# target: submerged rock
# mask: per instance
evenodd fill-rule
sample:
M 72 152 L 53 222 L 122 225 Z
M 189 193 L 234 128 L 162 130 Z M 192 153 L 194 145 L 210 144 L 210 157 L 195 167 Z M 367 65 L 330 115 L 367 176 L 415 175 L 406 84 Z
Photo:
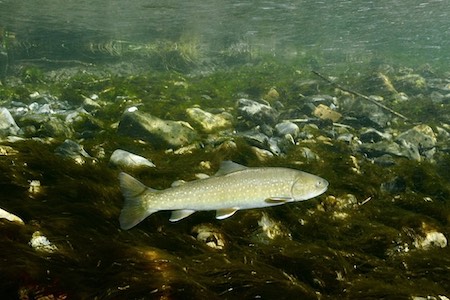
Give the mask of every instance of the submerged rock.
M 43 193 L 44 189 L 39 180 L 31 180 L 29 181 L 29 185 L 28 192 L 30 197 L 33 198 L 37 197 L 38 195 Z
M 340 105 L 341 111 L 345 111 L 347 115 L 352 115 L 358 118 L 363 125 L 370 126 L 374 126 L 383 128 L 390 122 L 392 118 L 391 114 L 383 109 L 379 106 L 375 104 L 365 100 L 350 98 L 347 98 L 340 100 Z
M 56 246 L 47 239 L 41 232 L 37 231 L 35 232 L 34 232 L 30 241 L 29 244 L 34 250 L 41 252 L 52 253 L 57 251 L 58 247 Z
M 320 159 L 319 155 L 314 152 L 309 148 L 305 147 L 299 147 L 294 150 L 297 152 L 303 157 L 305 158 L 307 162 L 319 161 Z
M 263 243 L 268 243 L 277 238 L 284 237 L 291 238 L 291 234 L 289 230 L 283 226 L 281 222 L 276 221 L 269 217 L 269 215 L 263 212 L 261 218 L 257 221 L 260 228 L 256 233 L 253 239 L 256 241 Z
M 361 141 L 365 143 L 370 142 L 378 142 L 384 140 L 389 140 L 393 137 L 390 134 L 381 132 L 375 129 L 371 128 L 367 128 L 362 132 L 361 133 L 359 137 Z
M 216 250 L 222 250 L 226 246 L 226 242 L 225 237 L 223 233 L 221 233 L 219 229 L 210 224 L 201 224 L 196 226 L 192 229 L 192 233 L 196 235 L 196 239 L 200 242 L 204 243 L 209 247 Z
M 404 192 L 406 189 L 406 182 L 404 178 L 398 176 L 393 179 L 389 181 L 385 182 L 382 183 L 380 189 L 383 192 L 391 193 L 392 194 L 396 194 Z
M 379 141 L 381 142 L 373 143 L 365 143 L 361 145 L 360 144 L 359 150 L 368 155 L 368 157 L 379 157 L 388 154 L 396 156 L 406 156 L 406 155 L 400 145 L 392 141 Z
M 24 221 L 19 217 L 1 208 L 0 209 L 0 219 L 5 219 L 9 221 L 17 223 L 23 225 L 24 223 Z
M 20 129 L 16 123 L 14 119 L 8 109 L 2 107 L 1 109 L 0 107 L 0 136 L 18 135 Z
M 427 250 L 433 248 L 445 248 L 447 245 L 447 239 L 443 233 L 435 231 L 436 230 L 432 230 L 427 232 L 426 232 L 424 237 L 417 237 L 414 242 L 414 246 L 419 249 Z
M 263 99 L 271 103 L 272 103 L 278 100 L 279 100 L 280 96 L 279 92 L 273 87 L 264 95 Z
M 275 125 L 275 131 L 277 135 L 283 137 L 287 135 L 293 136 L 291 137 L 294 138 L 294 139 L 298 137 L 300 131 L 299 127 L 295 123 L 288 121 L 284 121 Z
M 85 151 L 83 146 L 71 140 L 67 139 L 64 143 L 55 149 L 56 154 L 64 157 L 73 159 L 76 163 L 81 164 L 85 163 L 86 162 L 86 158 L 93 159 L 89 154 Z
M 405 140 L 423 148 L 432 148 L 436 146 L 437 139 L 434 132 L 431 127 L 425 124 L 421 124 L 416 126 L 411 129 L 404 132 L 397 137 L 397 140 Z
M 396 89 L 408 93 L 419 93 L 424 91 L 427 87 L 427 83 L 425 78 L 418 74 L 407 74 L 405 75 L 396 77 L 395 80 L 395 84 L 398 88 Z
M 252 100 L 242 98 L 237 101 L 239 115 L 245 119 L 253 122 L 258 125 L 265 124 L 271 124 L 275 123 L 277 119 L 279 114 L 275 109 L 268 105 L 257 102 Z
M 213 114 L 205 111 L 199 108 L 189 108 L 185 110 L 189 117 L 193 122 L 195 124 L 199 127 L 201 131 L 208 133 L 215 132 L 220 130 L 227 129 L 232 127 L 232 121 L 233 117 L 227 113 Z
M 123 115 L 118 128 L 118 132 L 123 135 L 127 135 L 133 137 L 148 141 L 156 148 L 179 148 L 192 143 L 197 140 L 198 136 L 195 130 L 186 122 L 166 120 L 161 119 L 147 113 L 141 112 L 137 110 L 127 110 Z
M 342 117 L 342 115 L 338 112 L 323 104 L 319 104 L 315 109 L 313 112 L 313 115 L 323 120 L 330 120 L 333 122 L 338 122 Z
M 73 134 L 71 127 L 67 126 L 67 123 L 60 119 L 52 116 L 48 118 L 46 122 L 43 122 L 37 132 L 42 136 L 53 137 L 70 138 Z
M 437 141 L 436 135 L 435 134 L 430 126 L 423 124 L 414 127 L 399 135 L 396 139 L 396 141 L 405 146 L 410 152 L 415 154 L 414 157 L 418 160 L 420 160 L 420 156 L 422 156 L 428 159 L 431 159 L 435 152 L 435 148 Z M 417 159 L 417 155 L 419 155 L 419 158 Z
M 129 152 L 124 150 L 118 149 L 112 153 L 110 160 L 110 164 L 117 166 L 124 169 L 136 169 L 148 167 L 155 167 L 155 166 L 152 162 L 147 159 L 143 157 Z
M 238 136 L 243 137 L 245 141 L 246 141 L 251 145 L 260 148 L 264 149 L 271 152 L 276 155 L 278 155 L 282 152 L 279 145 L 282 139 L 278 137 L 270 137 L 263 133 L 259 131 L 259 128 L 255 128 L 249 131 L 239 133 Z

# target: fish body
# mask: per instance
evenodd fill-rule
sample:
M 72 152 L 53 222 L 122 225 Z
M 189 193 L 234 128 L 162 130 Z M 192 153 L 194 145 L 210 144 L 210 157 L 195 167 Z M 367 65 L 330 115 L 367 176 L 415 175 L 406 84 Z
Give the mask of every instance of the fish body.
M 131 176 L 122 172 L 119 176 L 121 190 L 125 200 L 119 219 L 121 228 L 126 230 L 132 228 L 148 216 L 158 211 L 165 210 L 173 211 L 169 221 L 178 221 L 197 211 L 203 211 L 216 210 L 216 219 L 223 219 L 231 216 L 238 210 L 266 207 L 283 204 L 288 202 L 309 200 L 327 191 L 328 184 L 326 180 L 312 174 L 293 169 L 273 167 L 249 168 L 230 161 L 224 161 L 216 174 L 208 178 L 192 181 L 163 190 L 157 190 L 147 187 Z

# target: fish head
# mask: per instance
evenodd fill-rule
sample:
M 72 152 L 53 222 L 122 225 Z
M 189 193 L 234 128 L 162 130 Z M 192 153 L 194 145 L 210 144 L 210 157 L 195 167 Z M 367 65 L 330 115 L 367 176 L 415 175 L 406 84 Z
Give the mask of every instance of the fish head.
M 294 201 L 302 201 L 310 199 L 320 195 L 324 193 L 327 189 L 329 184 L 328 181 L 322 178 L 315 175 L 304 172 L 300 172 L 295 177 L 291 189 L 291 195 Z

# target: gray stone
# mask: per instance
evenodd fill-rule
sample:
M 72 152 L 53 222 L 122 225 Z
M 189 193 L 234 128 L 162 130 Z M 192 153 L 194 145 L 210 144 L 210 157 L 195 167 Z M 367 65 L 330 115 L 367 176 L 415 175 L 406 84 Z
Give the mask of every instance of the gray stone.
M 275 125 L 275 131 L 278 136 L 282 136 L 283 137 L 287 134 L 291 135 L 294 138 L 298 137 L 298 135 L 300 131 L 299 127 L 295 123 L 287 121 L 284 121 Z
M 192 143 L 197 140 L 198 136 L 195 130 L 186 122 L 163 120 L 147 113 L 141 112 L 137 110 L 127 110 L 123 115 L 118 128 L 118 132 L 123 135 L 127 135 L 133 137 L 148 141 L 156 148 L 162 149 L 167 148 L 178 148 Z
M 307 160 L 307 162 L 319 161 L 320 159 L 320 157 L 314 152 L 310 149 L 306 147 L 300 147 L 295 151 L 298 151 L 301 155 L 302 156 Z
M 394 194 L 403 193 L 406 189 L 406 182 L 404 178 L 400 177 L 395 177 L 395 178 L 387 182 L 382 183 L 380 189 L 383 192 Z
M 360 120 L 364 125 L 368 126 L 372 126 L 385 127 L 391 119 L 391 113 L 387 112 L 377 105 L 365 100 L 350 98 L 347 98 L 340 100 L 340 110 L 347 115 L 352 115 Z
M 275 109 L 268 105 L 257 102 L 252 100 L 242 98 L 237 101 L 239 115 L 245 119 L 253 122 L 256 124 L 274 124 L 278 117 L 278 113 Z
M 20 129 L 17 125 L 14 119 L 8 109 L 4 108 L 0 108 L 0 136 L 16 135 L 18 134 Z
M 87 158 L 88 159 L 93 160 L 91 156 L 85 151 L 83 146 L 71 140 L 67 139 L 66 139 L 63 144 L 56 148 L 55 151 L 56 154 L 64 157 L 73 159 L 76 163 L 81 164 L 85 163 Z
M 430 149 L 436 146 L 437 140 L 434 132 L 430 126 L 423 124 L 414 127 L 400 134 L 395 140 L 398 141 L 404 140 L 415 145 L 420 148 Z
M 378 142 L 382 140 L 389 140 L 393 137 L 390 134 L 381 132 L 377 130 L 372 128 L 368 128 L 361 133 L 359 137 L 361 141 L 365 143 L 368 142 Z
M 379 141 L 381 142 L 373 143 L 365 143 L 361 145 L 360 146 L 360 150 L 364 153 L 368 155 L 370 157 L 378 157 L 386 154 L 390 154 L 396 156 L 406 156 L 403 150 L 400 146 L 400 145 L 392 141 Z
M 409 155 L 411 159 L 419 160 L 423 157 L 431 160 L 436 151 L 435 147 L 437 142 L 437 139 L 435 134 L 430 126 L 423 124 L 414 127 L 406 131 L 399 135 L 396 139 L 397 142 L 402 145 Z
M 272 153 L 276 155 L 280 155 L 282 152 L 282 151 L 279 146 L 279 141 L 280 143 L 281 139 L 276 137 L 270 137 L 268 141 L 268 148 Z
M 420 160 L 422 159 L 420 154 L 419 149 L 416 144 L 410 142 L 405 140 L 401 140 L 397 142 L 400 144 L 403 155 L 404 156 L 410 159 L 418 161 L 422 161 Z
M 268 139 L 270 138 L 266 135 L 254 129 L 249 131 L 241 132 L 237 135 L 242 137 L 250 144 L 259 147 L 263 147 L 268 144 Z

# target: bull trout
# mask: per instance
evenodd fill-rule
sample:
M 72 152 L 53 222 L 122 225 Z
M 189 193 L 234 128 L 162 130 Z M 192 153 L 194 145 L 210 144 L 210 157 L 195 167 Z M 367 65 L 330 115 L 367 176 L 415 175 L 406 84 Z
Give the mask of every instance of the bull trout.
M 289 168 L 269 167 L 251 168 L 229 161 L 224 161 L 215 175 L 205 179 L 201 179 L 189 182 L 163 190 L 157 190 L 147 187 L 136 179 L 122 171 L 119 176 L 121 190 L 125 200 L 119 219 L 121 228 L 125 230 L 132 228 L 153 213 L 164 210 L 171 210 L 172 214 L 169 220 L 175 222 L 187 217 L 197 211 L 203 211 L 216 210 L 216 219 L 224 219 L 229 217 L 239 210 L 274 206 L 290 202 L 307 200 L 322 194 L 327 190 L 328 184 L 326 180 L 312 174 Z

